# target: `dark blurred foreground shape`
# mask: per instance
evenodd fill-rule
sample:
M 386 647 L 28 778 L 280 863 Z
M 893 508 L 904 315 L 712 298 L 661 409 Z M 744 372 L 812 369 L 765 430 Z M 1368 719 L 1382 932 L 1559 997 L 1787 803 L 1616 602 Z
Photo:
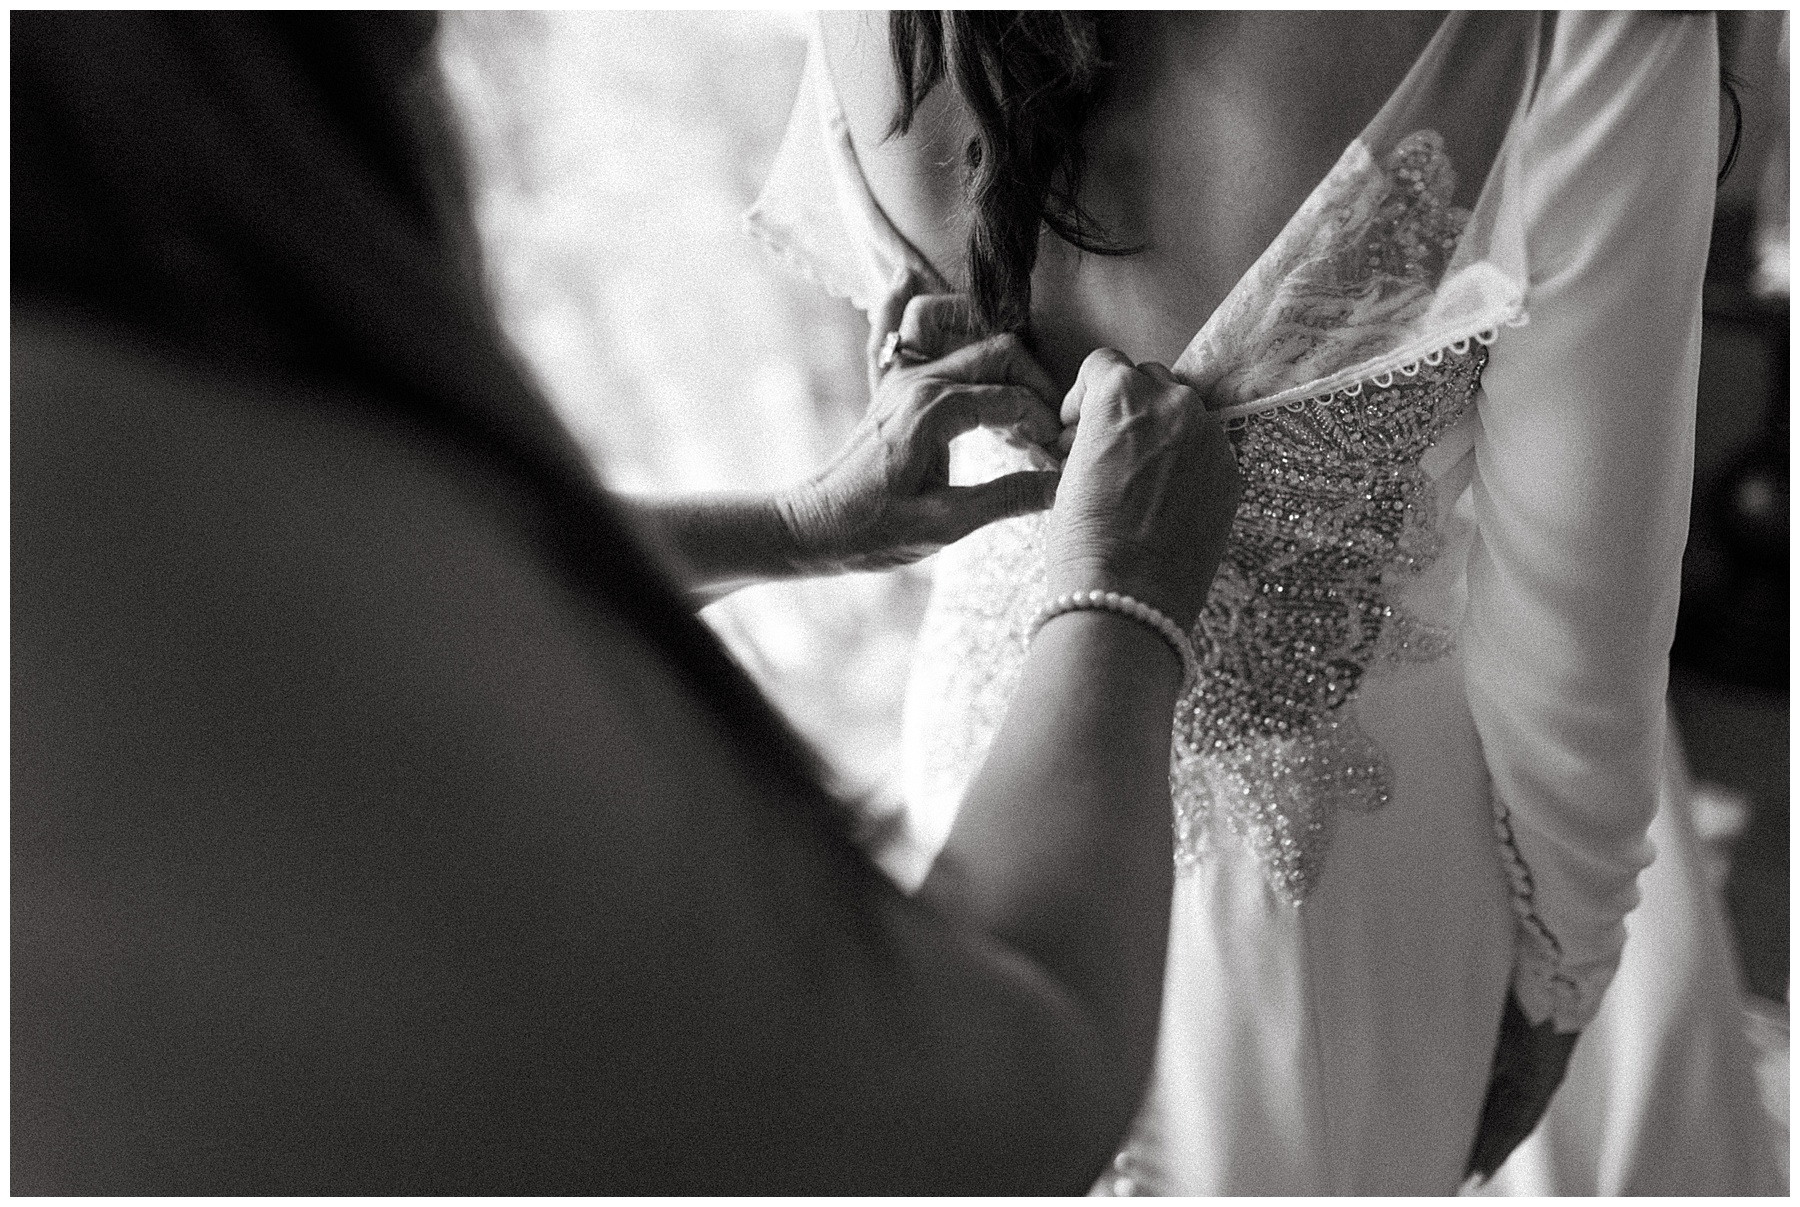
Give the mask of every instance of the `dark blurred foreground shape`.
M 1081 1191 L 1102 1168 L 1136 1104 L 1121 1061 L 1028 960 L 905 899 L 854 850 L 805 753 L 625 531 L 572 443 L 505 353 L 472 282 L 446 255 L 466 235 L 421 67 L 434 20 L 424 14 L 16 13 L 12 22 L 12 1184 L 18 1194 L 472 1194 Z
M 1733 845 L 1726 894 L 1749 989 L 1770 1001 L 1787 1002 L 1789 978 L 1789 504 L 1789 379 L 1788 14 L 1772 11 L 1721 14 L 1721 50 L 1742 105 L 1743 134 L 1738 161 L 1720 188 L 1706 285 L 1693 510 L 1683 572 L 1682 612 L 1673 654 L 1671 695 L 1694 777 L 1726 793 L 1727 804 L 1748 808 L 1748 817 L 1724 816 L 1717 825 L 1743 828 Z

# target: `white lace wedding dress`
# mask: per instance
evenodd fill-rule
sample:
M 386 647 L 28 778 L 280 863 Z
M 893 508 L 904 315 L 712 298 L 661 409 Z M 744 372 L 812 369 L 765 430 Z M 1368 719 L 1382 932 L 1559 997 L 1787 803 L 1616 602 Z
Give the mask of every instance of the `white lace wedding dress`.
M 1700 304 L 1716 158 L 1718 62 L 1710 17 L 1459 12 L 1449 17 L 1393 95 L 1172 366 L 1228 422 L 1246 486 L 1229 551 L 1194 637 L 1206 674 L 1178 706 L 1170 750 L 1177 876 L 1158 1067 L 1144 1111 L 1101 1191 L 1191 1193 L 1449 1193 L 1459 1184 L 1489 1075 L 1501 1006 L 1510 984 L 1531 1020 L 1589 1028 L 1619 965 L 1663 776 L 1666 668 L 1688 512 Z M 921 880 L 1011 699 L 1026 652 L 1022 626 L 1043 599 L 1043 517 L 996 524 L 941 554 L 908 697 L 903 757 L 915 842 L 895 874 Z M 749 224 L 788 263 L 867 309 L 909 268 L 941 281 L 872 198 L 816 39 L 788 137 Z M 1698 1190 L 1766 1189 L 1767 1135 L 1733 1121 L 1756 1108 L 1734 1023 L 1684 982 L 1680 1024 L 1643 1040 L 1715 1053 L 1682 1073 L 1684 1104 L 1712 1116 L 1654 1144 L 1681 1148 Z M 1596 1165 L 1631 1163 L 1633 1102 L 1660 1091 L 1651 1072 L 1640 1085 L 1616 1077 L 1600 1095 Z M 976 479 L 1024 466 L 1000 441 L 976 435 L 959 445 L 957 474 Z M 1632 1018 L 1608 1020 L 1583 1045 L 1633 1044 Z

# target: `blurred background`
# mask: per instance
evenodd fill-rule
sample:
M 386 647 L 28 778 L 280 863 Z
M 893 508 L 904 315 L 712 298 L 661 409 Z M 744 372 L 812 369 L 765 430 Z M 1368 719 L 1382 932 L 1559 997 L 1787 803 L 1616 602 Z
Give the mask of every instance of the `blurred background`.
M 1738 161 L 1719 190 L 1706 287 L 1693 510 L 1684 567 L 1682 615 L 1674 653 L 1671 698 L 1700 790 L 1697 821 L 1727 845 L 1731 858 L 1724 885 L 1748 985 L 1759 997 L 1786 1003 L 1789 984 L 1789 506 L 1789 13 L 1768 11 L 1720 13 L 1722 52 L 1742 107 L 1743 129 Z
M 615 488 L 635 493 L 771 487 L 796 482 L 823 464 L 852 429 L 867 402 L 863 349 L 867 326 L 859 311 L 780 269 L 741 225 L 779 146 L 796 93 L 805 52 L 806 17 L 800 12 L 456 12 L 445 17 L 441 59 L 471 145 L 478 221 L 501 319 L 557 407 Z M 838 771 L 841 789 L 878 804 L 891 795 L 903 687 L 929 584 L 928 569 L 768 585 L 740 591 L 707 609 L 703 616 Z
M 862 316 L 779 269 L 740 228 L 784 131 L 805 54 L 805 17 L 797 12 L 455 12 L 446 18 L 441 59 L 471 146 L 478 217 L 501 318 L 554 403 L 615 488 L 672 492 L 785 485 L 806 475 L 834 451 L 864 406 Z M 1693 515 L 1671 696 L 1698 788 L 1694 806 L 1732 916 L 1748 987 L 1763 1003 L 1764 1049 L 1782 1054 L 1769 1073 L 1786 1093 L 1788 961 L 1788 16 L 1784 11 L 1722 13 L 1721 44 L 1743 111 L 1738 161 L 1721 189 L 1708 276 Z M 747 589 L 707 609 L 704 617 L 837 769 L 844 791 L 893 801 L 901 694 L 929 584 L 930 567 Z

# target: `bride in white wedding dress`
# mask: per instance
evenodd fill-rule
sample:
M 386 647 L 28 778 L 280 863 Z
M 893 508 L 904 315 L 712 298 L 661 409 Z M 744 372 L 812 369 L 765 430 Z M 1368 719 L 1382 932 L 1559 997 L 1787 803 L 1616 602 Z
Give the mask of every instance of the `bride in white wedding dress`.
M 820 20 L 787 141 L 749 222 L 786 262 L 867 309 L 909 272 L 941 289 L 971 290 L 988 326 L 1023 328 L 1060 384 L 1096 345 L 1171 365 L 1234 429 L 1245 500 L 1210 604 L 1193 632 L 1206 672 L 1178 708 L 1171 749 L 1177 876 L 1158 1067 L 1138 1124 L 1099 1190 L 1123 1193 L 1447 1193 L 1506 1154 L 1540 1114 L 1579 1032 L 1577 1067 L 1580 1143 L 1501 1176 L 1516 1189 L 1769 1193 L 1781 1190 L 1731 1007 L 1728 960 L 1694 943 L 1627 937 L 1666 769 L 1664 692 L 1687 518 L 1702 277 L 1717 160 L 1718 48 L 1709 16 L 1505 13 L 1056 15 L 954 14 L 898 26 L 875 14 L 838 13 Z M 1027 621 L 1043 601 L 1042 518 L 997 523 L 941 555 L 909 692 L 904 743 L 914 843 L 888 861 L 902 880 L 922 880 L 1017 683 Z M 953 472 L 973 480 L 1024 467 L 1015 449 L 971 436 Z M 1665 1000 L 1635 950 L 1686 953 Z M 1074 155 L 1035 135 L 1030 104 L 1079 137 Z M 1040 182 L 1023 223 L 1001 156 Z M 1661 824 L 1665 879 L 1679 893 L 1682 832 Z M 895 85 L 890 27 L 907 36 L 912 88 Z M 1699 905 L 1644 913 L 1645 927 L 1681 931 Z M 1057 73 L 1057 46 L 1074 46 L 1078 71 Z

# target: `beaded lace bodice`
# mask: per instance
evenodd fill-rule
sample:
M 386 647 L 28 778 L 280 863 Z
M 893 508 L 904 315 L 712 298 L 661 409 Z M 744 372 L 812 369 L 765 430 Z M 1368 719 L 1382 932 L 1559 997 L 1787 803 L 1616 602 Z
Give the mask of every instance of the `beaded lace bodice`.
M 1417 619 L 1391 600 L 1392 589 L 1434 558 L 1440 546 L 1431 486 L 1417 460 L 1465 411 L 1478 384 L 1485 351 L 1478 346 L 1350 397 L 1270 409 L 1245 421 L 1235 435 L 1246 488 L 1225 560 L 1196 628 L 1203 678 L 1177 705 L 1172 759 L 1178 863 L 1194 860 L 1205 848 L 1209 826 L 1220 814 L 1249 838 L 1278 894 L 1297 903 L 1321 872 L 1336 809 L 1375 809 L 1387 800 L 1387 771 L 1380 753 L 1358 728 L 1347 706 L 1374 665 L 1433 660 L 1450 650 L 1451 632 Z
M 1492 955 L 1477 898 L 1498 888 L 1486 856 L 1498 854 L 1515 912 L 1512 985 L 1528 1019 L 1575 1031 L 1593 1019 L 1618 961 L 1660 781 L 1667 646 L 1677 608 L 1690 479 L 1700 291 L 1716 172 L 1717 46 L 1709 17 L 1461 11 L 1448 14 L 1403 81 L 1170 367 L 1232 431 L 1246 492 L 1212 596 L 1192 635 L 1206 671 L 1179 703 L 1169 761 L 1180 877 L 1168 999 L 1204 1022 L 1158 1058 L 1183 1109 L 1210 1093 L 1185 1158 L 1202 1162 L 1281 1078 L 1264 1007 L 1288 1011 L 1294 1040 L 1279 1053 L 1317 1052 L 1318 976 L 1339 986 L 1333 1010 L 1360 1011 L 1357 1035 L 1375 1035 L 1416 1005 Z M 1045 520 L 1039 517 L 997 523 L 940 553 L 907 695 L 901 761 L 910 835 L 887 866 L 903 884 L 923 879 L 1009 706 L 1026 657 L 1023 628 L 1043 600 Z M 949 286 L 883 211 L 860 167 L 859 145 L 836 91 L 817 23 L 798 101 L 776 163 L 746 222 L 785 261 L 872 313 L 908 277 Z M 954 480 L 970 482 L 1026 466 L 999 440 L 974 432 L 953 451 Z M 1278 1144 L 1258 1150 L 1310 1153 L 1300 1113 L 1282 1111 Z M 1132 1149 L 1115 1171 L 1121 1185 L 1160 1185 Z M 1494 849 L 1473 826 L 1490 810 Z
M 1233 364 L 1184 355 L 1187 377 L 1224 408 L 1245 490 L 1214 591 L 1193 632 L 1203 674 L 1178 703 L 1170 753 L 1177 865 L 1193 866 L 1225 825 L 1250 843 L 1274 892 L 1297 904 L 1319 879 L 1337 813 L 1377 809 L 1388 799 L 1388 771 L 1381 753 L 1356 724 L 1351 706 L 1366 673 L 1438 658 L 1452 647 L 1451 632 L 1411 616 L 1394 597 L 1439 549 L 1435 488 L 1419 460 L 1470 408 L 1485 361 L 1484 339 L 1463 338 L 1414 362 L 1327 393 L 1245 406 L 1237 400 L 1317 377 L 1316 364 L 1344 357 L 1343 340 L 1380 347 L 1384 327 L 1412 321 L 1429 304 L 1467 215 L 1450 204 L 1455 178 L 1437 134 L 1421 131 L 1400 141 L 1381 164 L 1349 154 L 1309 203 L 1320 215 L 1298 248 L 1274 249 L 1258 267 L 1279 284 L 1251 306 L 1240 290 L 1236 305 L 1201 332 L 1195 348 L 1245 354 Z M 1045 520 L 1036 516 L 992 526 L 944 555 L 920 653 L 935 664 L 931 731 L 910 746 L 927 792 L 957 792 L 973 772 L 1002 718 L 1024 661 L 1023 627 L 1043 600 Z M 1016 468 L 1016 453 L 995 440 L 974 437 L 964 471 L 982 477 Z

